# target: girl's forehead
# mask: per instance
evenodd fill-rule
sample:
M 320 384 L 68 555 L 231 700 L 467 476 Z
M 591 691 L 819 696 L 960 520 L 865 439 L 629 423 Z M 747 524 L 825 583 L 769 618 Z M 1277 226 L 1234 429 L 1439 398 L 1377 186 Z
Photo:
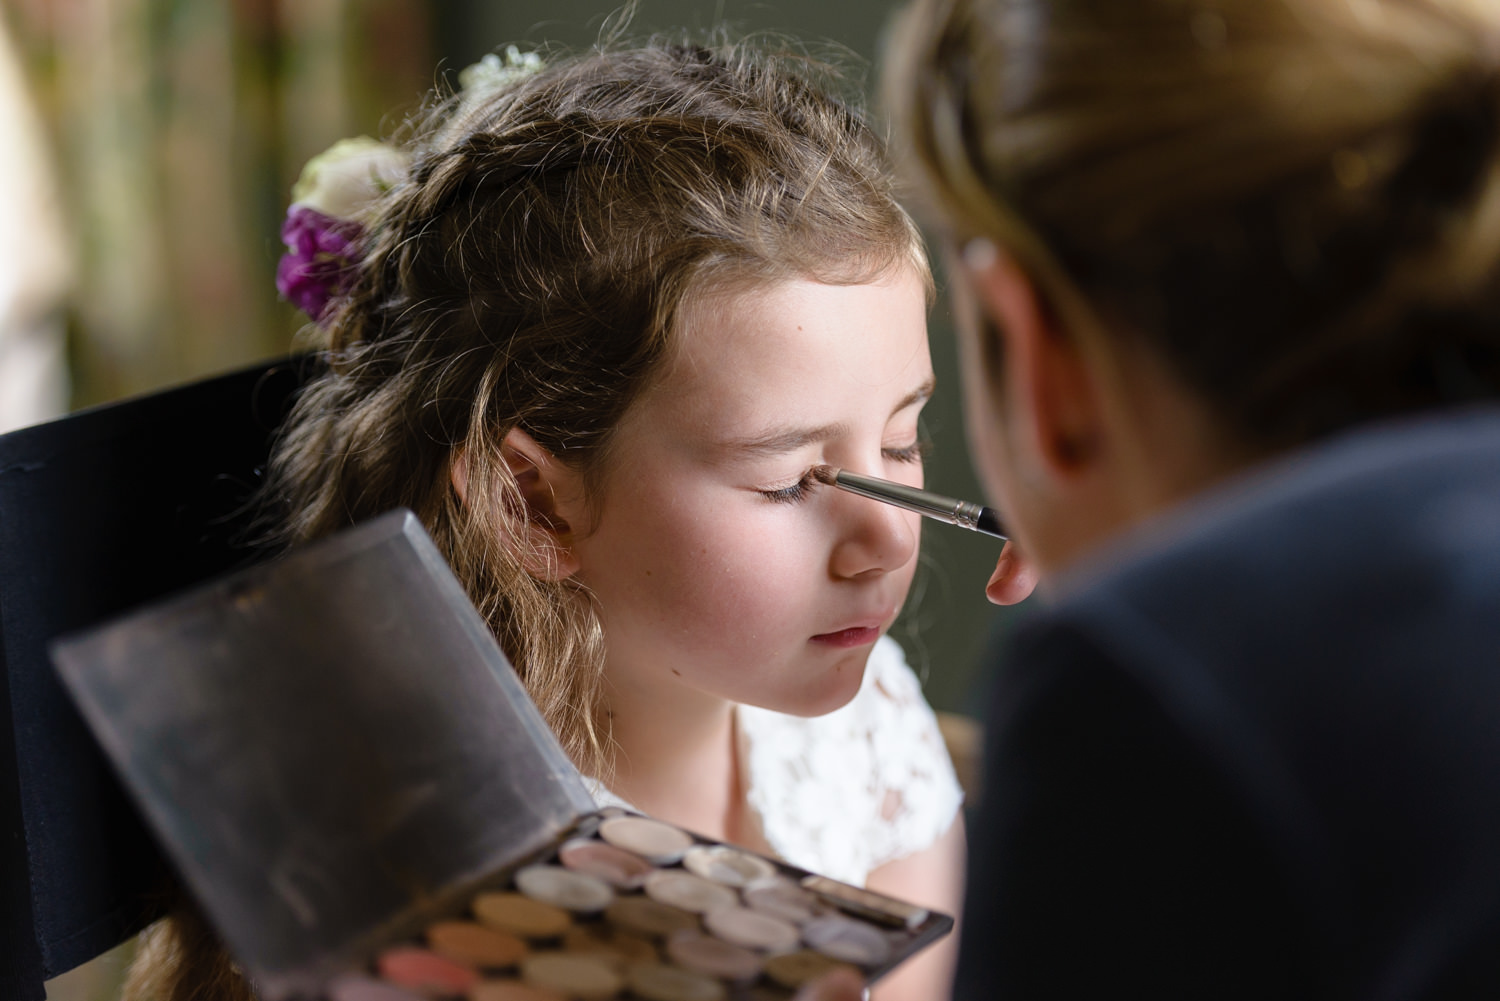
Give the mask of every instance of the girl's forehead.
M 655 420 L 720 434 L 743 431 L 742 425 L 788 414 L 824 419 L 854 419 L 864 410 L 882 413 L 932 379 L 925 324 L 925 288 L 917 274 L 901 274 L 884 281 L 853 285 L 834 285 L 798 280 L 700 300 L 684 310 L 673 355 L 639 405 Z
M 883 280 L 854 284 L 831 284 L 805 279 L 791 279 L 687 301 L 677 332 L 673 367 L 666 374 L 686 380 L 708 378 L 738 366 L 751 373 L 762 368 L 772 374 L 832 369 L 869 377 L 910 357 L 916 348 L 926 349 L 926 305 L 924 288 L 918 276 L 903 271 Z

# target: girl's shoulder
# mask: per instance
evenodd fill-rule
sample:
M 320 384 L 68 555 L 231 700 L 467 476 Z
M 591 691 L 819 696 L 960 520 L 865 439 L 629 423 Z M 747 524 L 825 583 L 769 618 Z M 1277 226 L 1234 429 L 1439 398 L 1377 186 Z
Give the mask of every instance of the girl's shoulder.
M 766 840 L 787 862 L 860 885 L 873 868 L 928 847 L 949 828 L 963 799 L 935 717 L 922 694 L 920 683 L 896 641 L 884 636 L 872 650 L 860 690 L 847 706 L 821 717 L 803 718 L 746 706 L 737 709 L 747 801 L 759 816 Z

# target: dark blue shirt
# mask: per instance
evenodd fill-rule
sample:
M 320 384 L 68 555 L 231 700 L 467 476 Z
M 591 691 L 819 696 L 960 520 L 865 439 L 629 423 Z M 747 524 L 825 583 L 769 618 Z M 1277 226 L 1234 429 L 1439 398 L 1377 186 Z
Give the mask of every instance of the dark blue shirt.
M 1500 411 L 1483 410 L 1383 425 L 1341 436 L 1281 459 L 1160 517 L 1061 580 L 1056 604 L 1026 623 L 1001 667 L 991 709 L 983 793 L 971 838 L 970 880 L 957 991 L 958 998 L 1379 999 L 1500 997 Z

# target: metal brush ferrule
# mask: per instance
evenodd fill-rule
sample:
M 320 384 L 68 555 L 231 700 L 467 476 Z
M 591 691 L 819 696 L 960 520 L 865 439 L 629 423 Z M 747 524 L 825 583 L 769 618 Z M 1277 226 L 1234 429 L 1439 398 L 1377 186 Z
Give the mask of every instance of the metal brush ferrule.
M 953 511 L 953 524 L 972 530 L 978 530 L 980 517 L 982 512 L 982 506 L 973 502 L 959 501 Z

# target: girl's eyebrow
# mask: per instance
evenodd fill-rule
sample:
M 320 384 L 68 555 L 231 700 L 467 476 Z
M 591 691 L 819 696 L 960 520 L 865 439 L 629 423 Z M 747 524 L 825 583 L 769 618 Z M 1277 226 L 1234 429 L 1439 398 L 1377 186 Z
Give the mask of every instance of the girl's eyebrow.
M 722 449 L 744 456 L 770 456 L 784 454 L 807 446 L 836 438 L 848 432 L 848 425 L 842 421 L 805 428 L 774 428 L 744 437 L 728 439 L 718 443 Z M 933 394 L 936 380 L 930 376 L 923 384 L 900 400 L 891 412 L 891 417 L 914 405 L 926 402 Z

